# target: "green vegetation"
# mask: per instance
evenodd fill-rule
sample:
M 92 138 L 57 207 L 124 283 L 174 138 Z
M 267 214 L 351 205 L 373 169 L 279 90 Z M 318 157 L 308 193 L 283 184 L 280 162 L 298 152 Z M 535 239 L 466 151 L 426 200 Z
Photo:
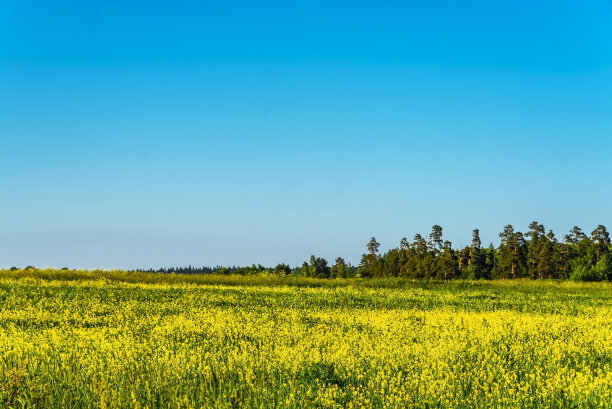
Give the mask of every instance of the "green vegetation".
M 493 279 L 497 278 L 566 279 L 581 281 L 591 281 L 612 280 L 612 249 L 609 235 L 605 227 L 600 225 L 592 232 L 590 237 L 582 233 L 581 229 L 576 227 L 559 243 L 552 231 L 546 232 L 543 225 L 532 221 L 527 234 L 515 231 L 512 225 L 507 225 L 499 236 L 501 240 L 500 245 L 495 249 L 492 244 L 487 248 L 482 247 L 478 229 L 474 230 L 470 246 L 457 250 L 452 248 L 451 243 L 442 239 L 442 228 L 437 225 L 433 227 L 428 240 L 419 234 L 415 235 L 413 242 L 409 243 L 407 239 L 402 239 L 399 247 L 390 250 L 381 256 L 378 252 L 378 244 L 374 238 L 367 244 L 368 252 L 363 255 L 361 264 L 354 274 L 365 277 L 401 277 L 419 279 Z
M 473 231 L 471 244 L 461 249 L 454 249 L 449 241 L 443 240 L 443 228 L 435 224 L 427 239 L 420 234 L 416 234 L 412 243 L 405 238 L 401 239 L 399 247 L 393 248 L 381 255 L 379 251 L 379 244 L 373 236 L 367 244 L 367 252 L 363 254 L 360 264 L 354 268 L 340 256 L 331 267 L 324 258 L 311 256 L 309 261 L 293 269 L 283 263 L 273 267 L 256 266 L 244 267 L 202 267 L 164 268 L 156 270 L 137 270 L 144 272 L 206 273 L 252 275 L 271 274 L 318 278 L 375 278 L 394 277 L 431 280 L 470 279 L 528 278 L 533 279 L 569 279 L 577 281 L 597 281 L 612 280 L 612 247 L 609 235 L 605 226 L 599 225 L 589 236 L 584 234 L 580 228 L 576 226 L 559 242 L 552 231 L 546 232 L 544 226 L 534 221 L 529 226 L 529 231 L 524 234 L 515 230 L 512 225 L 507 225 L 499 236 L 501 240 L 497 249 L 491 244 L 486 248 L 482 247 L 478 228 Z
M 0 407 L 91 408 L 198 408 L 202 407 L 293 408 L 316 407 L 435 408 L 587 408 L 606 407 L 612 399 L 612 284 L 546 280 L 423 281 L 393 278 L 347 279 L 336 280 L 274 275 L 190 275 L 30 269 L 0 271 Z

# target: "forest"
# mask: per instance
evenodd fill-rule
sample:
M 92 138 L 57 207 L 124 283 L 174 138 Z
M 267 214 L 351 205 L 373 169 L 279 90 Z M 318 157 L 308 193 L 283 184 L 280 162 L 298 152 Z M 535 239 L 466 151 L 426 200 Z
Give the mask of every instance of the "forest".
M 519 278 L 542 279 L 569 279 L 579 281 L 595 281 L 612 280 L 612 248 L 609 234 L 605 226 L 600 225 L 589 234 L 585 234 L 577 225 L 559 241 L 551 229 L 547 232 L 542 224 L 535 221 L 530 224 L 527 232 L 516 231 L 512 225 L 507 225 L 499 235 L 500 243 L 498 247 L 482 245 L 478 229 L 474 229 L 470 245 L 459 249 L 453 247 L 451 242 L 443 239 L 443 228 L 435 224 L 428 235 L 416 234 L 411 242 L 406 238 L 402 238 L 398 246 L 382 254 L 379 250 L 380 245 L 373 236 L 369 242 L 358 266 L 354 266 L 338 256 L 331 266 L 325 258 L 313 255 L 300 266 L 293 268 L 283 262 L 274 267 L 255 265 L 244 267 L 176 267 L 135 271 L 187 274 L 267 274 L 290 275 L 319 278 L 347 278 L 356 277 L 367 278 L 398 277 L 412 279 L 515 279 Z

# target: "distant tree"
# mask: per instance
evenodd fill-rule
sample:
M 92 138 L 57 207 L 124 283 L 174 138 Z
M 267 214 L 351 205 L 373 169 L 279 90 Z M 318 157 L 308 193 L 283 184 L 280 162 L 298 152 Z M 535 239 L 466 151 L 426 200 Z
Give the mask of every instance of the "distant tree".
M 510 269 L 513 273 L 512 251 L 511 250 L 513 237 L 515 233 L 512 225 L 508 225 L 504 227 L 504 231 L 499 234 L 501 241 L 498 252 L 499 256 L 497 266 L 499 270 L 498 275 L 505 275 Z M 510 277 L 514 276 L 511 272 Z
M 356 274 L 357 268 L 353 266 L 352 265 L 350 262 L 347 262 L 345 267 L 346 277 L 348 278 L 355 277 Z
M 472 242 L 469 251 L 468 270 L 468 274 L 469 278 L 474 279 L 479 279 L 484 277 L 484 259 L 481 250 L 481 242 L 478 229 L 474 229 L 473 232 Z
M 443 231 L 442 227 L 438 225 L 434 225 L 431 232 L 429 237 L 430 239 L 430 246 L 433 252 L 435 253 L 439 252 L 442 247 L 442 242 L 443 244 L 442 237 Z
M 417 253 L 424 254 L 427 250 L 427 243 L 425 239 L 420 235 L 422 234 L 416 233 L 413 239 L 412 246 L 411 246 Z
M 483 277 L 488 279 L 492 278 L 494 270 L 496 269 L 496 249 L 491 242 L 488 247 L 484 252 L 484 260 L 485 258 L 484 266 Z
M 290 266 L 284 263 L 279 263 L 275 268 L 274 270 L 275 274 L 279 275 L 280 276 L 285 276 L 290 274 L 291 273 L 291 269 Z
M 440 278 L 442 278 L 445 280 L 451 279 L 455 277 L 457 273 L 457 258 L 450 242 L 446 240 L 443 244 L 443 249 L 441 254 L 439 258 L 440 260 L 440 267 L 439 271 L 442 273 Z
M 555 278 L 568 278 L 570 273 L 570 246 L 567 241 L 567 235 L 565 235 L 561 243 L 557 243 L 554 248 L 555 270 Z
M 499 235 L 502 240 L 500 245 L 499 256 L 499 262 L 498 267 L 502 273 L 509 273 L 511 278 L 515 279 L 523 273 L 520 272 L 524 269 L 526 260 L 525 253 L 525 242 L 523 234 L 520 232 L 515 232 L 512 225 L 507 225 L 502 233 Z
M 469 247 L 465 247 L 458 251 L 458 273 L 461 278 L 469 278 L 470 273 L 469 271 L 469 267 L 470 251 Z
M 610 245 L 610 238 L 608 233 L 606 227 L 602 225 L 598 225 L 598 226 L 591 234 L 591 238 L 595 245 L 596 258 L 596 262 L 599 263 L 602 254 L 607 254 L 608 250 L 608 246 Z
M 540 243 L 539 246 L 538 263 L 536 272 L 539 278 L 548 278 L 555 275 L 555 257 L 557 241 L 552 230 L 549 233 L 539 239 Z
M 415 276 L 414 278 L 426 278 L 429 272 L 428 259 L 428 247 L 427 242 L 419 233 L 415 234 L 411 248 L 413 252 L 414 256 L 414 264 L 413 268 Z
M 528 249 L 527 251 L 527 255 L 529 262 L 529 269 L 530 275 L 532 279 L 536 277 L 538 272 L 538 266 L 540 258 L 544 244 L 545 232 L 544 226 L 536 221 L 533 221 L 529 226 L 530 229 L 529 234 L 530 239 L 527 245 Z
M 381 276 L 381 270 L 379 261 L 378 257 L 378 253 L 380 244 L 376 240 L 373 236 L 367 245 L 368 253 L 363 254 L 359 270 L 360 275 L 366 277 L 368 276 L 377 277 Z
M 309 261 L 292 270 L 287 264 L 279 263 L 274 269 L 255 264 L 242 267 L 232 266 L 198 267 L 190 265 L 186 267 L 166 267 L 158 269 L 136 270 L 142 272 L 158 272 L 172 274 L 276 274 L 281 276 L 292 274 L 308 277 L 330 278 L 351 277 L 398 277 L 428 279 L 433 278 L 448 280 L 456 277 L 477 279 L 484 278 L 512 278 L 527 277 L 544 279 L 549 278 L 568 278 L 574 280 L 612 280 L 612 242 L 605 226 L 600 225 L 587 236 L 576 225 L 559 241 L 551 230 L 546 233 L 543 225 L 534 220 L 529 226 L 529 231 L 525 235 L 514 230 L 513 225 L 507 225 L 499 236 L 501 240 L 497 249 L 492 244 L 483 249 L 478 229 L 474 229 L 471 244 L 461 249 L 454 249 L 449 241 L 442 241 L 442 226 L 434 225 L 430 234 L 425 238 L 417 233 L 410 244 L 406 238 L 402 238 L 398 247 L 389 250 L 381 255 L 379 251 L 380 245 L 373 236 L 367 244 L 367 252 L 363 254 L 359 268 L 353 267 L 341 257 L 336 258 L 334 265 L 330 267 L 325 259 L 312 255 Z M 33 266 L 26 266 L 26 270 L 37 269 Z M 17 270 L 17 266 L 10 269 Z
M 585 236 L 581 229 L 577 226 L 574 226 L 570 231 L 570 233 L 564 237 L 565 241 L 571 244 L 576 244 L 581 241 L 584 237 Z
M 375 255 L 378 253 L 380 245 L 376 240 L 375 237 L 372 237 L 367 246 L 367 247 L 369 254 L 374 255 Z
M 345 278 L 349 276 L 349 270 L 347 265 L 342 257 L 338 257 L 335 259 L 335 263 L 331 268 L 331 273 L 330 278 Z
M 410 247 L 407 239 L 405 237 L 401 239 L 400 244 L 400 261 L 399 276 L 403 276 L 403 270 L 404 264 L 406 260 L 407 253 Z
M 572 272 L 576 270 L 584 270 L 586 275 L 587 273 L 597 262 L 597 256 L 596 251 L 598 247 L 589 236 L 584 235 L 578 242 L 570 246 L 571 252 L 571 268 Z
M 298 272 L 298 273 L 300 276 L 309 277 L 311 276 L 310 271 L 310 267 L 308 263 L 307 262 L 303 262 L 303 263 Z
M 513 271 L 513 278 L 516 278 L 517 274 L 524 277 L 524 273 L 526 266 L 526 242 L 523 233 L 517 232 L 514 237 L 513 244 L 513 261 L 517 267 Z
M 383 255 L 379 257 L 379 268 L 381 268 L 381 277 L 395 277 L 399 276 L 402 268 L 401 255 L 401 250 L 398 248 L 393 248 Z
M 327 262 L 324 258 L 316 257 L 313 254 L 310 259 L 310 263 L 309 268 L 311 277 L 322 278 L 329 278 L 331 273 L 330 269 L 327 264 Z

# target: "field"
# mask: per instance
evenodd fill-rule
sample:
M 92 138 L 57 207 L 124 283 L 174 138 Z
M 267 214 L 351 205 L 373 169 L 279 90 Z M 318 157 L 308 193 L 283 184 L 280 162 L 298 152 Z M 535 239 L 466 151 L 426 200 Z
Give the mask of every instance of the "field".
M 265 277 L 205 277 L 141 275 L 116 272 L 0 271 L 0 407 L 106 408 L 201 407 L 295 408 L 394 407 L 442 408 L 591 408 L 612 406 L 612 285 L 601 283 L 586 284 L 546 281 L 417 282 L 397 280 L 326 280 Z

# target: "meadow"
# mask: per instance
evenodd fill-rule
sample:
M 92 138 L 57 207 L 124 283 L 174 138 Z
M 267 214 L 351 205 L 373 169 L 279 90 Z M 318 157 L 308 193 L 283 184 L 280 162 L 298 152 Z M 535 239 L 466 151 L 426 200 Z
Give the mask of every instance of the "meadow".
M 0 407 L 89 408 L 358 408 L 591 408 L 612 406 L 612 284 L 551 281 L 434 281 L 289 278 L 270 276 L 190 276 L 98 271 L 0 270 Z

